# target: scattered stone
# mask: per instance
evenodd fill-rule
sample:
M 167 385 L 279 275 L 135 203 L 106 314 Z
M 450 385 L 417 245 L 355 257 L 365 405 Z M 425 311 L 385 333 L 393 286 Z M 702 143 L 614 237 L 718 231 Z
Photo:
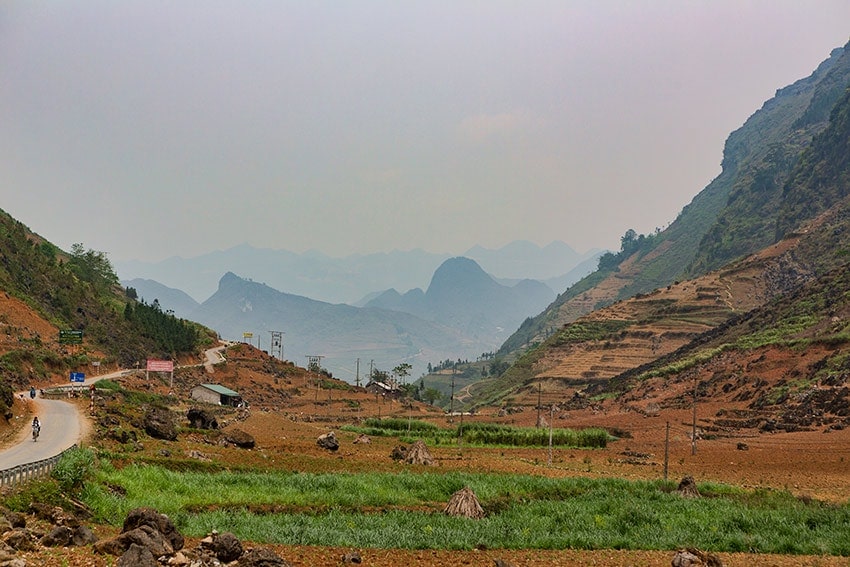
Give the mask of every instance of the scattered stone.
M 692 476 L 685 476 L 680 482 L 677 489 L 677 493 L 683 497 L 690 498 L 698 498 L 700 495 L 694 479 Z
M 347 553 L 342 556 L 342 562 L 345 564 L 360 564 L 362 561 L 361 555 L 357 551 Z
M 321 447 L 328 450 L 333 451 L 337 451 L 339 447 L 339 443 L 333 431 L 319 436 L 317 440 L 317 444 Z
M 240 429 L 234 429 L 227 432 L 224 437 L 226 442 L 240 448 L 251 449 L 255 447 L 255 439 L 248 433 Z
M 360 434 L 353 442 L 355 444 L 369 444 L 371 443 L 371 439 L 368 435 L 364 434 Z
M 494 559 L 494 566 L 497 567 L 515 567 L 517 566 L 513 563 L 509 561 L 496 558 L 498 559 Z
M 479 502 L 478 498 L 469 487 L 464 487 L 453 494 L 448 503 L 444 509 L 444 513 L 451 516 L 479 519 L 484 517 L 485 513 Z
M 394 447 L 390 455 L 391 459 L 395 461 L 401 461 L 405 459 L 407 455 L 407 448 L 402 445 Z
M 178 551 L 175 555 L 168 559 L 167 564 L 173 567 L 183 567 L 191 564 L 191 562 L 182 551 Z
M 742 442 L 738 442 L 740 443 L 737 443 L 737 450 L 743 451 L 747 451 L 749 448 L 747 444 Z
M 212 459 L 203 453 L 197 450 L 193 449 L 185 453 L 190 458 L 191 458 L 207 462 L 211 462 Z
M 433 465 L 434 461 L 423 441 L 417 440 L 409 449 L 404 459 L 408 464 Z

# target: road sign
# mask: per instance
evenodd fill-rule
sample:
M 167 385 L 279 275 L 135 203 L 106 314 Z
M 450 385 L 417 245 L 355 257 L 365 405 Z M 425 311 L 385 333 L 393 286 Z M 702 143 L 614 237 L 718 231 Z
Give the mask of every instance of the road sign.
M 70 375 L 70 382 L 79 382 L 81 383 L 85 381 L 85 374 L 81 372 L 71 372 Z
M 81 330 L 65 329 L 67 330 L 59 330 L 59 344 L 82 344 L 83 335 L 83 331 Z
M 146 370 L 153 372 L 173 372 L 174 367 L 173 365 L 173 361 L 169 360 L 162 360 L 148 359 L 146 363 Z

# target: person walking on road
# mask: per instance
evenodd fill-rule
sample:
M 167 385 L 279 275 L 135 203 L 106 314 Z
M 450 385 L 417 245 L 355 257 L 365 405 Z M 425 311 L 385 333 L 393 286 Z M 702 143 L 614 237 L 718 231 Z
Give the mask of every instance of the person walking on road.
M 32 431 L 33 441 L 36 442 L 38 437 L 40 433 L 41 425 L 39 421 L 37 416 L 33 418 L 32 427 Z

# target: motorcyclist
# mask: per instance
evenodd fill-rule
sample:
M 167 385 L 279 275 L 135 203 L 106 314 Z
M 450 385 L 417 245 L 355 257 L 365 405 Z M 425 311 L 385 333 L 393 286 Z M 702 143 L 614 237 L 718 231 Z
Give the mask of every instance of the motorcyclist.
M 39 421 L 37 416 L 33 418 L 32 427 L 32 429 L 33 439 L 36 440 L 40 434 L 41 424 Z

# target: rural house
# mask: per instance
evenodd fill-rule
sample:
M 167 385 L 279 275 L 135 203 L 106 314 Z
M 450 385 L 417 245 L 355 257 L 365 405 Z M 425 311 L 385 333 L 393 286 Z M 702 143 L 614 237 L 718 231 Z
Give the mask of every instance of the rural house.
M 236 392 L 223 386 L 216 384 L 199 384 L 192 389 L 190 393 L 190 398 L 204 402 L 219 405 L 236 407 L 241 405 L 243 401 L 240 395 Z
M 372 394 L 385 396 L 387 398 L 391 398 L 396 399 L 401 397 L 402 391 L 395 385 L 390 385 L 380 381 L 370 381 L 365 387 L 366 391 Z

